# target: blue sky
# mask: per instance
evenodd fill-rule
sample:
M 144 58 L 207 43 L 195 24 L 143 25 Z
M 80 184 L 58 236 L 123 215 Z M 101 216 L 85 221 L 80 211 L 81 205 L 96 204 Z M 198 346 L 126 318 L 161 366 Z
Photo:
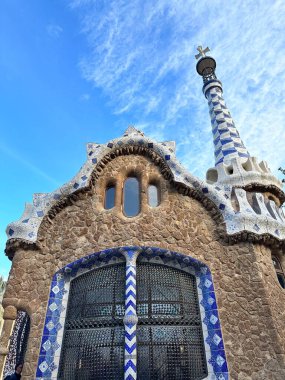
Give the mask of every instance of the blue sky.
M 285 2 L 281 0 L 242 1 L 146 0 L 123 1 L 119 0 L 47 0 L 2 0 L 0 7 L 0 126 L 1 130 L 0 149 L 0 168 L 2 176 L 0 204 L 0 274 L 8 276 L 10 263 L 4 256 L 6 239 L 5 230 L 8 223 L 18 219 L 23 212 L 25 202 L 31 202 L 33 193 L 49 192 L 59 187 L 75 175 L 85 161 L 85 146 L 88 141 L 102 143 L 121 135 L 130 123 L 158 140 L 177 140 L 177 157 L 193 174 L 204 178 L 207 169 L 214 164 L 211 130 L 206 100 L 201 91 L 201 79 L 196 73 L 194 56 L 197 45 L 209 46 L 217 62 L 217 76 L 224 84 L 224 96 L 244 142 L 252 156 L 267 160 L 275 175 L 279 166 L 285 166 L 284 143 L 285 107 L 284 86 L 285 80 Z

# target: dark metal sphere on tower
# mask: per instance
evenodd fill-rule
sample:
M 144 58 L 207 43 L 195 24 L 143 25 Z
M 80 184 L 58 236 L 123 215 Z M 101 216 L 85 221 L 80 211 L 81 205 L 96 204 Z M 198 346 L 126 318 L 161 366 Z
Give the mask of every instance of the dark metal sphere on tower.
M 202 76 L 204 85 L 203 88 L 203 92 L 206 97 L 208 91 L 213 87 L 218 87 L 222 92 L 222 84 L 217 78 L 215 72 L 216 66 L 216 62 L 212 57 L 208 56 L 205 54 L 211 50 L 207 46 L 204 50 L 201 45 L 197 47 L 199 54 L 196 54 L 195 57 L 198 61 L 196 65 L 196 69 L 199 75 Z
M 216 62 L 212 57 L 206 56 L 204 57 L 203 57 L 198 61 L 196 65 L 196 69 L 199 75 L 208 77 L 209 76 L 215 73 L 216 66 Z

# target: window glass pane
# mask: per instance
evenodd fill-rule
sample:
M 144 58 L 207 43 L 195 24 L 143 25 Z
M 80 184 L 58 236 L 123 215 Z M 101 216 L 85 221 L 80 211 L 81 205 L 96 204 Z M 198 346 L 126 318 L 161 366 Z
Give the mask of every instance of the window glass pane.
M 105 194 L 105 209 L 110 209 L 114 207 L 115 205 L 115 186 L 111 186 L 107 188 Z
M 139 213 L 140 209 L 140 202 L 139 187 L 139 183 L 136 177 L 128 177 L 124 184 L 124 196 L 123 207 L 125 215 L 130 217 L 135 216 Z
M 158 189 L 159 188 L 155 185 L 152 184 L 148 186 L 148 202 L 151 207 L 155 207 L 159 205 Z

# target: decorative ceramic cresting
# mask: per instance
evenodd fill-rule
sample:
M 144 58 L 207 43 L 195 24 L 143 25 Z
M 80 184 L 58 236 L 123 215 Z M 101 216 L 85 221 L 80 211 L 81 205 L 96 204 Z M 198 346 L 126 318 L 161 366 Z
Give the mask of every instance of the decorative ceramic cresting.
M 218 183 L 229 184 L 239 186 L 245 186 L 252 183 L 267 185 L 273 185 L 278 188 L 282 188 L 281 182 L 277 178 L 273 176 L 266 162 L 264 161 L 258 162 L 257 157 L 251 157 L 240 137 L 239 133 L 224 100 L 223 95 L 222 83 L 217 78 L 215 73 L 216 65 L 216 61 L 211 57 L 205 55 L 211 50 L 207 47 L 204 51 L 200 45 L 197 49 L 200 53 L 194 56 L 199 59 L 196 67 L 198 74 L 202 76 L 204 85 L 203 92 L 208 102 L 212 128 L 214 146 L 215 162 L 215 168 L 208 169 L 207 176 L 207 183 Z

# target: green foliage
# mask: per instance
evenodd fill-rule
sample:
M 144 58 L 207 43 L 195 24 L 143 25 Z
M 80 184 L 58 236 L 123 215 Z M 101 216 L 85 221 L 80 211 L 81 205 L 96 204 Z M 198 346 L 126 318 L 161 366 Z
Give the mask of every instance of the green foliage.
M 285 175 L 285 169 L 284 169 L 280 167 L 278 170 L 281 171 L 282 174 Z M 285 178 L 281 180 L 283 181 L 281 182 L 285 183 Z

